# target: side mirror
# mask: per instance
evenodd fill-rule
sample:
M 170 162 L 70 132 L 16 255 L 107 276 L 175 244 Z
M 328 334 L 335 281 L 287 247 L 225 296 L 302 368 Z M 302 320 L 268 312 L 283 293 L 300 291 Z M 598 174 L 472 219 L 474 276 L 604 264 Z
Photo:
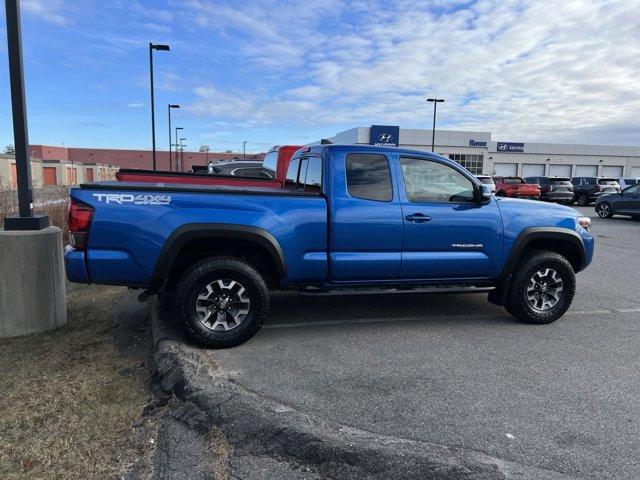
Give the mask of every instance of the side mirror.
M 475 189 L 476 200 L 478 204 L 482 204 L 489 203 L 492 197 L 491 187 L 485 184 L 481 184 L 480 187 Z

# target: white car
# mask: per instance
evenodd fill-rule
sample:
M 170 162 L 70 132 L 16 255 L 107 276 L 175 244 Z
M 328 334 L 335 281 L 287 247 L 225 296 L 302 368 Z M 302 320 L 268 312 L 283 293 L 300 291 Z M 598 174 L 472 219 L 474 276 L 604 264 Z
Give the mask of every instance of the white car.
M 628 187 L 630 186 L 634 186 L 638 183 L 639 179 L 636 177 L 637 178 L 631 177 L 627 177 L 625 178 L 619 178 L 618 181 L 621 190 L 623 190 Z
M 492 195 L 493 193 L 494 195 L 496 191 L 496 187 L 494 181 L 492 177 L 488 175 L 475 175 L 476 178 L 479 179 L 482 183 L 490 186 Z

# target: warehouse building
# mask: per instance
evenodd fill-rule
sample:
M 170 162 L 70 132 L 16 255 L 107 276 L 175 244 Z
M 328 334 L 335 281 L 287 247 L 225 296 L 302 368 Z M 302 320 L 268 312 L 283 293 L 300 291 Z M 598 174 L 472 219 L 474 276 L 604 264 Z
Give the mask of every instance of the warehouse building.
M 491 132 L 435 130 L 435 152 L 453 159 L 475 174 L 482 174 L 508 176 L 551 176 L 564 177 L 579 176 L 640 177 L 640 147 L 542 143 L 493 140 Z M 356 127 L 339 133 L 327 139 L 333 143 L 350 144 L 368 144 L 400 147 L 427 151 L 431 150 L 432 130 L 412 129 L 404 129 L 397 126 L 373 125 L 369 127 Z

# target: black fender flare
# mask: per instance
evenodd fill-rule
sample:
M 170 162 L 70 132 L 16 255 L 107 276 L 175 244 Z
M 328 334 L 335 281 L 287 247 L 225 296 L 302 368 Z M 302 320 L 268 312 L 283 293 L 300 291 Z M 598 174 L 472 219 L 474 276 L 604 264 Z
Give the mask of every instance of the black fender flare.
M 165 242 L 159 254 L 151 280 L 149 289 L 157 292 L 167 279 L 176 258 L 183 246 L 189 241 L 201 238 L 219 238 L 233 240 L 246 240 L 256 243 L 266 250 L 276 266 L 276 272 L 279 279 L 286 277 L 286 265 L 283 252 L 276 238 L 266 230 L 257 227 L 233 224 L 215 223 L 194 223 L 182 225 L 172 232 Z
M 579 255 L 579 265 L 575 269 L 576 273 L 584 269 L 586 262 L 586 254 L 584 244 L 579 234 L 575 231 L 569 229 L 557 227 L 530 227 L 523 230 L 516 239 L 499 276 L 497 282 L 496 289 L 489 294 L 489 301 L 497 305 L 502 306 L 505 304 L 507 295 L 509 290 L 515 269 L 523 253 L 532 242 L 538 240 L 556 240 L 566 242 L 570 242 L 576 249 Z

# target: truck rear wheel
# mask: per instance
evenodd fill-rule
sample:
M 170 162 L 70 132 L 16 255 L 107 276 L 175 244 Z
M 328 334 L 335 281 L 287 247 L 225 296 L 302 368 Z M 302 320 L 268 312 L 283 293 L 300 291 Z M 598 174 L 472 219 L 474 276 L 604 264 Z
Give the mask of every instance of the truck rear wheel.
M 575 292 L 575 274 L 571 265 L 566 258 L 556 252 L 539 250 L 530 253 L 517 267 L 517 273 L 514 277 L 505 307 L 509 313 L 522 322 L 537 324 L 544 324 L 553 322 L 562 316 L 571 305 Z
M 265 282 L 253 266 L 239 259 L 224 257 L 213 257 L 198 263 L 183 275 L 176 288 L 175 303 L 175 311 L 189 336 L 199 344 L 212 348 L 226 348 L 236 346 L 245 342 L 258 332 L 269 313 L 269 293 Z

